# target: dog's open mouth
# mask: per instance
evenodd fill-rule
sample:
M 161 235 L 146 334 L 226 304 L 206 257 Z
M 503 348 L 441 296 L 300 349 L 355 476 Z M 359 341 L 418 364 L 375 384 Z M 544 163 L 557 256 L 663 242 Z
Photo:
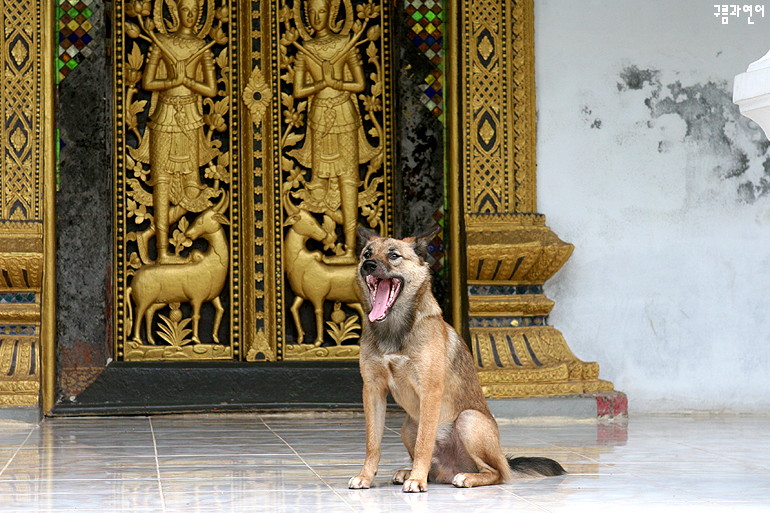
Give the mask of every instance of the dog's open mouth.
M 383 321 L 387 316 L 390 309 L 399 295 L 402 284 L 402 280 L 398 278 L 389 278 L 383 279 L 368 275 L 366 280 L 370 293 L 370 301 L 372 308 L 369 314 L 369 320 L 372 322 Z

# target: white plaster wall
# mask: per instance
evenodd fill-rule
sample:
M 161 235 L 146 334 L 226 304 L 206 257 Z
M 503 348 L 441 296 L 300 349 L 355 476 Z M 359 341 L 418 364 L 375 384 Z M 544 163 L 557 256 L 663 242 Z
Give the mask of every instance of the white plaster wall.
M 576 246 L 573 257 L 546 285 L 546 294 L 557 302 L 549 322 L 562 331 L 578 358 L 601 363 L 601 376 L 629 395 L 631 412 L 699 410 L 770 413 L 770 192 L 762 191 L 763 180 L 770 182 L 770 152 L 761 131 L 731 104 L 733 77 L 770 50 L 770 9 L 751 26 L 742 18 L 723 25 L 713 15 L 715 2 L 700 0 L 535 0 L 538 127 L 538 209 L 558 236 Z

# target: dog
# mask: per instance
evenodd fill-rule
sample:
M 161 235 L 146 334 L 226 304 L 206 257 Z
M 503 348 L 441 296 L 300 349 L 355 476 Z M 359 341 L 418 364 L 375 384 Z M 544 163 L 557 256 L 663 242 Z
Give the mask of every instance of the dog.
M 559 463 L 547 458 L 511 458 L 504 455 L 500 445 L 498 426 L 491 414 L 482 391 L 469 349 L 454 329 L 443 320 L 442 311 L 433 295 L 430 269 L 425 260 L 428 244 L 439 228 L 422 236 L 399 239 L 381 237 L 365 228 L 358 228 L 359 242 L 362 246 L 357 272 L 357 282 L 361 289 L 366 313 L 360 347 L 360 369 L 363 380 L 363 398 L 366 426 L 366 456 L 361 473 L 350 480 L 349 489 L 369 489 L 379 465 L 388 391 L 407 414 L 400 436 L 412 460 L 412 469 L 397 471 L 392 483 L 402 485 L 403 492 L 423 492 L 428 490 L 428 481 L 466 487 L 498 484 L 509 481 L 516 472 L 532 475 L 554 476 L 566 473 Z

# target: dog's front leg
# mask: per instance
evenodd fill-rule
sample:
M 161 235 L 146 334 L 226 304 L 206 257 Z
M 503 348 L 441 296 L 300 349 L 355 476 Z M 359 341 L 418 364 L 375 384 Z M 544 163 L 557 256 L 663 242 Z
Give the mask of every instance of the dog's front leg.
M 364 381 L 363 397 L 366 427 L 366 452 L 365 461 L 361 473 L 350 480 L 349 489 L 369 489 L 376 474 L 381 455 L 381 446 L 385 422 L 387 391 L 383 383 L 375 381 Z
M 441 399 L 443 392 L 443 379 L 431 379 L 429 383 L 426 383 L 420 398 L 420 415 L 414 451 L 413 465 L 409 478 L 404 483 L 402 488 L 403 492 L 423 492 L 428 490 L 427 480 L 430 470 L 435 446 L 441 406 Z

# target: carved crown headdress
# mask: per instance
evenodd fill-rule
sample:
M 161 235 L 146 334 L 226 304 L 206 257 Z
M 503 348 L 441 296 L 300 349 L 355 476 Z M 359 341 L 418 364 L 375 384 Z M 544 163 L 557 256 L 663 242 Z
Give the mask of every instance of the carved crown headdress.
M 345 12 L 344 25 L 342 20 L 337 20 L 339 15 L 339 11 L 341 0 L 324 0 L 329 7 L 329 16 L 328 20 L 329 29 L 334 33 L 340 33 L 345 34 L 349 33 L 353 24 L 355 15 L 352 7 L 351 0 L 344 0 Z M 293 11 L 295 24 L 303 39 L 308 40 L 315 31 L 309 26 L 309 13 L 306 4 L 303 17 L 302 13 L 302 3 L 309 4 L 309 1 L 303 2 L 296 0 Z M 304 24 L 302 19 L 304 16 Z
M 178 29 L 180 24 L 179 13 L 179 4 L 183 0 L 156 0 L 154 5 L 153 14 L 153 21 L 156 28 L 160 33 L 174 32 Z M 196 0 L 198 11 L 198 16 L 196 21 L 194 30 L 197 37 L 204 38 L 210 32 L 214 18 L 214 0 Z M 171 20 L 165 18 L 164 7 L 166 7 Z

